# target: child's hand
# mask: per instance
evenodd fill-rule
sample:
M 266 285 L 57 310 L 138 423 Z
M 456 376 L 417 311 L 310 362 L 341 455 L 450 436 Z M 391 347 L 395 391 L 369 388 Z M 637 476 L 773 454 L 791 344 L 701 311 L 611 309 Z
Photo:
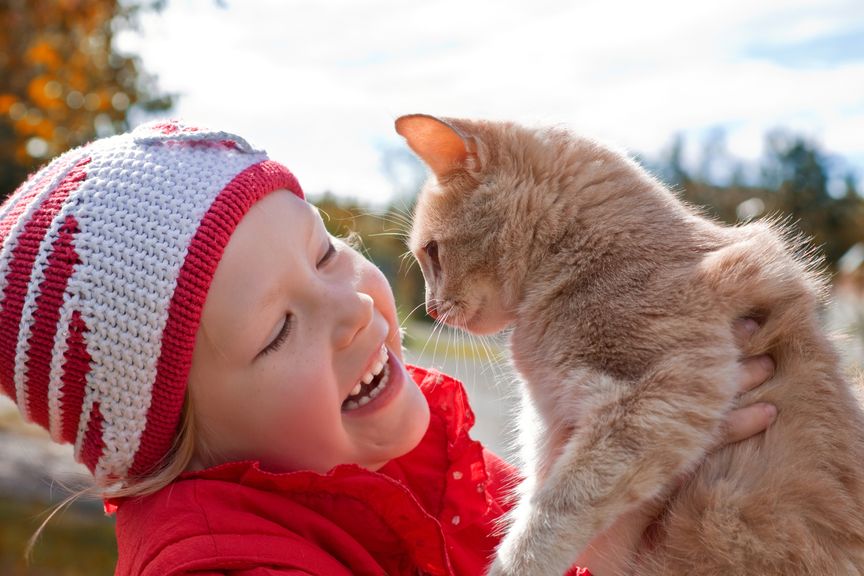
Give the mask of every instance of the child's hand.
M 726 420 L 726 437 L 719 447 L 740 441 L 762 432 L 772 423 L 778 411 L 774 405 L 763 403 L 757 403 L 731 411 Z M 739 383 L 739 394 L 743 394 L 766 382 L 774 375 L 774 361 L 766 355 L 743 359 L 741 363 L 744 370 L 744 377 Z M 736 321 L 734 331 L 739 348 L 743 348 L 749 339 L 760 327 L 754 319 L 746 318 Z
M 582 554 L 576 565 L 588 568 L 594 576 L 608 576 L 629 574 L 631 560 L 636 551 L 650 541 L 652 525 L 662 510 L 664 503 L 650 502 L 633 511 L 622 516 L 605 532 L 597 537 Z M 763 403 L 756 403 L 730 411 L 725 421 L 725 434 L 717 449 L 740 441 L 763 432 L 775 419 L 778 410 L 774 405 Z M 742 359 L 743 375 L 738 387 L 740 394 L 744 394 L 769 380 L 774 374 L 774 363 L 767 355 Z M 747 317 L 736 322 L 733 329 L 740 349 L 759 328 L 758 323 Z

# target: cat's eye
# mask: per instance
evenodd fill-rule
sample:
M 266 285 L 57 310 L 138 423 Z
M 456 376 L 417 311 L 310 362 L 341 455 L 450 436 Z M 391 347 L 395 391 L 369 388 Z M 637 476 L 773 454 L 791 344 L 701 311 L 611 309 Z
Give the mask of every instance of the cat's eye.
M 438 250 L 438 245 L 436 241 L 432 240 L 425 245 L 423 249 L 431 261 L 433 265 L 436 269 L 440 269 L 440 264 Z

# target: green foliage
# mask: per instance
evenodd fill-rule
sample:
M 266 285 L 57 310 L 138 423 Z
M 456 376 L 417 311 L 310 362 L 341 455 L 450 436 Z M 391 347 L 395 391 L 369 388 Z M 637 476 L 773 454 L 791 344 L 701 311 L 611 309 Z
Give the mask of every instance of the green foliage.
M 678 135 L 658 163 L 646 162 L 664 181 L 675 187 L 688 202 L 705 208 L 708 213 L 730 224 L 766 216 L 785 219 L 809 238 L 825 257 L 827 265 L 834 270 L 839 259 L 854 245 L 864 241 L 864 200 L 856 189 L 854 175 L 839 159 L 824 152 L 818 144 L 802 136 L 778 130 L 766 135 L 764 159 L 747 176 L 747 167 L 726 154 L 722 132 L 715 133 L 706 141 L 701 169 L 697 171 L 686 167 L 683 158 L 684 141 Z M 721 176 L 713 166 L 718 160 L 724 162 L 725 174 Z
M 771 191 L 777 211 L 791 216 L 805 234 L 812 237 L 817 245 L 821 246 L 828 262 L 834 265 L 850 247 L 864 239 L 864 203 L 857 193 L 851 173 L 846 175 L 844 189 L 835 196 L 829 190 L 831 159 L 819 149 L 817 145 L 803 138 L 776 131 L 768 136 L 768 156 L 765 168 L 767 172 L 765 179 L 766 188 Z
M 113 574 L 117 556 L 113 519 L 105 517 L 91 511 L 83 511 L 75 507 L 60 513 L 49 522 L 36 545 L 29 566 L 24 557 L 27 543 L 42 522 L 48 510 L 46 504 L 26 502 L 7 498 L 0 498 L 0 574 L 7 576 L 107 576 Z
M 311 199 L 321 212 L 326 226 L 331 234 L 345 239 L 379 267 L 385 275 L 393 288 L 400 317 L 423 318 L 426 314 L 416 309 L 424 303 L 424 282 L 418 266 L 409 252 L 406 244 L 410 221 L 410 207 L 400 208 L 394 205 L 376 212 L 371 212 L 354 203 L 327 194 L 322 197 Z

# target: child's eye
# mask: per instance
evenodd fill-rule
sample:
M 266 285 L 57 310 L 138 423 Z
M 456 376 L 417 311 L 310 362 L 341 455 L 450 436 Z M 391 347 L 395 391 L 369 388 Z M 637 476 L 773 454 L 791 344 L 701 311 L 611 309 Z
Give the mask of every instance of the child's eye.
M 278 349 L 285 341 L 290 333 L 292 321 L 292 314 L 286 314 L 284 323 L 280 331 L 274 340 L 263 349 L 259 354 L 260 357 Z
M 322 258 L 318 261 L 318 267 L 320 267 L 327 263 L 336 253 L 336 249 L 332 241 L 328 239 L 328 248 L 326 252 Z

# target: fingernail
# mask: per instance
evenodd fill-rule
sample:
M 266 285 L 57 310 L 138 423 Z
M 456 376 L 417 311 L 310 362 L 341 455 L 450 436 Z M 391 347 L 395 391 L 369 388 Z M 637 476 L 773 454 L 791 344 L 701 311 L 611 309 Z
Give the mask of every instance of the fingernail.
M 775 405 L 767 403 L 763 405 L 763 409 L 767 417 L 769 418 L 770 422 L 772 422 L 775 420 L 778 413 L 778 409 Z
M 773 374 L 775 366 L 773 359 L 768 355 L 762 355 L 759 359 L 761 364 L 768 372 Z

